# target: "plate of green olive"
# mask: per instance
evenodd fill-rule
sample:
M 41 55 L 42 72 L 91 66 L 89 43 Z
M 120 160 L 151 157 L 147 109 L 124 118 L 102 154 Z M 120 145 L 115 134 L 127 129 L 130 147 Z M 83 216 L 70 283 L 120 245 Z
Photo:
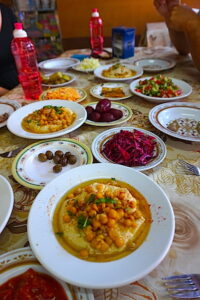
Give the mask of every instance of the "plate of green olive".
M 46 140 L 40 141 L 30 145 L 24 149 L 18 154 L 13 162 L 12 167 L 12 173 L 15 179 L 21 184 L 29 188 L 37 189 L 41 189 L 59 174 L 63 173 L 81 165 L 87 164 L 91 164 L 93 160 L 92 154 L 89 148 L 84 144 L 76 140 L 67 138 L 56 138 L 58 139 Z
M 69 84 L 73 82 L 76 78 L 76 76 L 75 75 L 71 73 L 61 72 L 53 72 L 55 73 L 45 74 L 41 74 L 42 86 L 47 87 L 61 87 Z

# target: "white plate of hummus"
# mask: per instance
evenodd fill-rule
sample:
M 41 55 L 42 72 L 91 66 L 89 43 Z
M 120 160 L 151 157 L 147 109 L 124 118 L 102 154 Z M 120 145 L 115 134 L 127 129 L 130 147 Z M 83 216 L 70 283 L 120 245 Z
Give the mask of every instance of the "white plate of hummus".
M 76 286 L 98 289 L 122 286 L 140 279 L 156 268 L 166 255 L 171 245 L 174 234 L 174 213 L 168 197 L 160 187 L 147 176 L 130 168 L 124 166 L 104 163 L 81 166 L 57 177 L 46 186 L 36 197 L 30 211 L 28 221 L 28 236 L 32 250 L 42 265 L 51 273 L 60 279 Z M 43 235 L 39 234 L 42 227 Z
M 68 133 L 73 131 L 81 126 L 85 122 L 87 115 L 85 108 L 81 105 L 77 103 L 71 101 L 63 100 L 55 100 L 51 100 L 37 101 L 37 102 L 29 104 L 19 109 L 12 114 L 9 118 L 7 122 L 7 126 L 10 132 L 18 136 L 31 139 L 40 139 L 57 137 Z
M 116 64 L 112 64 L 104 65 L 99 67 L 94 70 L 94 75 L 99 78 L 104 80 L 111 81 L 124 81 L 131 80 L 135 79 L 139 77 L 143 74 L 143 69 L 139 66 L 128 64 L 118 63 L 114 63 Z

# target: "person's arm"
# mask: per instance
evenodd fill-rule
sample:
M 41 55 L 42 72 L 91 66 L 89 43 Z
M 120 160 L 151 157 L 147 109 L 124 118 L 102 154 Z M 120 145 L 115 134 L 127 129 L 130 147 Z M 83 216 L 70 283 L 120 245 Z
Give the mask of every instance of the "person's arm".
M 179 30 L 184 32 L 186 37 L 188 41 L 189 47 L 194 63 L 200 72 L 200 50 L 199 52 L 200 46 L 200 16 L 195 13 L 191 8 L 185 5 L 181 5 L 173 8 L 173 9 L 170 16 L 170 26 L 176 30 Z
M 181 55 L 185 55 L 189 53 L 190 51 L 188 43 L 186 36 L 184 32 L 179 30 L 175 30 L 174 28 L 170 27 L 170 13 L 173 7 L 178 5 L 180 4 L 180 0 L 154 0 L 154 5 L 159 13 L 164 17 L 166 24 L 168 28 L 170 37 L 173 44 L 177 50 Z
M 179 53 L 179 54 L 184 55 L 188 55 L 186 54 L 190 53 L 190 49 L 187 37 L 186 36 L 185 32 L 181 31 L 174 30 L 172 27 L 171 29 L 169 23 L 170 23 L 168 19 L 166 19 L 166 24 L 168 28 L 169 33 L 172 43 L 176 49 Z

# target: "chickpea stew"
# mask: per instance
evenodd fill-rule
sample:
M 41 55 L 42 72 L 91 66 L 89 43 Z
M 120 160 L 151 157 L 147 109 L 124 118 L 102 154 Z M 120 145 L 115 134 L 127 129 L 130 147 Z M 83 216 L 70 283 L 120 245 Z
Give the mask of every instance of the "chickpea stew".
M 58 241 L 62 246 L 66 250 L 73 255 L 87 261 L 100 262 L 112 261 L 126 256 L 135 250 L 143 243 L 147 236 L 152 222 L 150 206 L 145 198 L 134 188 L 128 184 L 112 178 L 113 179 L 96 179 L 82 183 L 66 193 L 57 206 L 53 218 L 53 228 Z

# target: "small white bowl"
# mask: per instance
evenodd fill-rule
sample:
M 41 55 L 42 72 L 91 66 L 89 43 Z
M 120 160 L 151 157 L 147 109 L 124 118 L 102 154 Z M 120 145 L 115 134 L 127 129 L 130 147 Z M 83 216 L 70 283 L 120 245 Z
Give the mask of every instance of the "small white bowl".
M 80 63 L 81 62 L 77 59 L 73 58 L 54 58 L 56 59 L 51 59 L 43 61 L 38 64 L 39 68 L 44 72 L 50 72 L 63 71 L 63 72 L 72 67 Z

